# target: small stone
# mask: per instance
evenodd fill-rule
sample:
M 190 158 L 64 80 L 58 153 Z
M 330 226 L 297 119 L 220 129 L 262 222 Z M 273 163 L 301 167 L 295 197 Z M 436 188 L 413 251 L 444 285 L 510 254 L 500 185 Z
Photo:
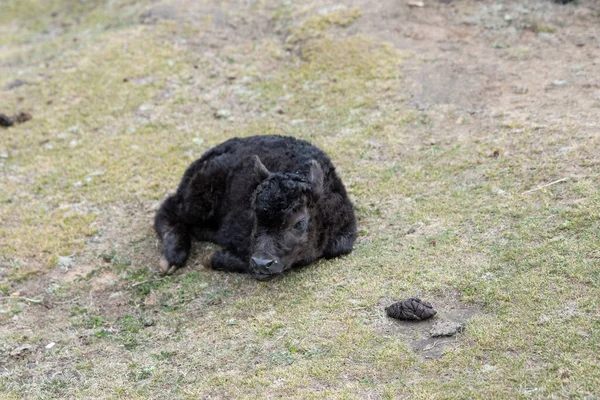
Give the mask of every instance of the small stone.
M 416 7 L 420 8 L 424 7 L 424 2 L 422 1 L 409 1 L 408 4 L 409 7 Z
M 552 317 L 546 314 L 541 314 L 539 318 L 538 319 L 538 325 L 543 325 L 548 323 L 551 321 Z
M 49 343 L 44 347 L 49 350 L 50 349 L 54 347 L 56 343 L 55 342 L 51 342 Z
M 4 153 L 0 153 L 0 158 L 5 159 L 9 158 L 9 153 L 5 152 Z
M 566 86 L 568 83 L 568 81 L 564 80 L 554 80 L 552 83 L 553 86 L 559 87 Z
M 385 308 L 385 310 L 388 316 L 397 319 L 418 321 L 427 319 L 437 314 L 430 303 L 425 302 L 418 298 L 409 298 L 405 300 L 397 302 Z
M 215 118 L 220 119 L 227 119 L 231 117 L 231 111 L 227 109 L 219 109 L 213 114 Z
M 565 154 L 570 152 L 572 148 L 567 146 L 568 147 L 563 147 L 558 150 L 559 154 Z
M 68 271 L 74 264 L 73 258 L 70 256 L 59 256 L 57 260 L 57 264 L 60 269 L 66 271 Z
M 155 323 L 155 321 L 153 319 L 149 318 L 144 318 L 142 321 L 142 322 L 145 327 L 149 327 L 154 325 Z
M 447 336 L 452 336 L 459 332 L 462 332 L 464 329 L 464 324 L 449 320 L 443 320 L 436 323 L 431 329 L 430 333 L 432 337 Z
M 114 292 L 113 294 L 112 292 L 109 296 L 110 299 L 118 298 L 122 296 L 122 293 L 120 292 Z
M 493 371 L 497 369 L 498 368 L 492 365 L 486 364 L 482 367 L 482 372 L 489 372 Z
M 513 87 L 512 89 L 514 94 L 527 94 L 528 92 L 528 88 L 524 87 Z
M 24 344 L 26 345 L 19 346 L 14 349 L 10 352 L 10 356 L 15 357 L 21 356 L 25 353 L 30 351 L 36 347 L 28 344 Z

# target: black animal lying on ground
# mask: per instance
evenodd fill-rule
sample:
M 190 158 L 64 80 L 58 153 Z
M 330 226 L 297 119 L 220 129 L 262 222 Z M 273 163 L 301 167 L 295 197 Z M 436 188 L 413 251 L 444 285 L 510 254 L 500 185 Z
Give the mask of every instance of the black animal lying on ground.
M 307 142 L 290 137 L 274 136 L 256 136 L 245 138 L 233 138 L 211 149 L 187 168 L 176 193 L 165 200 L 155 216 L 155 229 L 163 243 L 162 272 L 169 273 L 184 265 L 189 255 L 192 236 L 201 241 L 210 241 L 222 246 L 223 250 L 215 252 L 209 261 L 210 267 L 217 270 L 250 273 L 260 280 L 266 280 L 291 268 L 306 265 L 322 257 L 331 258 L 351 252 L 356 236 L 356 222 L 352 204 L 347 196 L 345 188 L 329 158 L 324 152 Z

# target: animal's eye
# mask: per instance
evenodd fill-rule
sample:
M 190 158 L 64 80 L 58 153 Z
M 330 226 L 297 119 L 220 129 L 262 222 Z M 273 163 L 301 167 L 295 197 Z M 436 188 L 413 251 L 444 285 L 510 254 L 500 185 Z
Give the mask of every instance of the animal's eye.
M 301 232 L 306 230 L 308 226 L 307 220 L 306 219 L 302 219 L 294 225 L 294 230 Z

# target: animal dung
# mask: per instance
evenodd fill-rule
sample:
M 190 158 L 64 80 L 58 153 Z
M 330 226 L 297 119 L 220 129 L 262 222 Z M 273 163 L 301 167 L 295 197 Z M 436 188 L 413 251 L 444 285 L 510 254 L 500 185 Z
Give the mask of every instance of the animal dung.
M 425 302 L 418 298 L 408 298 L 408 299 L 397 302 L 385 308 L 387 315 L 392 318 L 403 320 L 421 321 L 430 318 L 437 313 L 429 302 Z
M 9 127 L 13 125 L 14 124 L 13 119 L 4 114 L 0 114 L 0 126 L 7 127 Z
M 31 119 L 33 119 L 32 118 L 31 114 L 25 112 L 21 112 L 12 117 L 0 113 L 0 126 L 7 127 L 14 125 L 14 123 L 23 123 Z
M 32 119 L 32 118 L 31 114 L 24 112 L 20 112 L 19 114 L 15 115 L 14 120 L 18 123 L 23 123 Z

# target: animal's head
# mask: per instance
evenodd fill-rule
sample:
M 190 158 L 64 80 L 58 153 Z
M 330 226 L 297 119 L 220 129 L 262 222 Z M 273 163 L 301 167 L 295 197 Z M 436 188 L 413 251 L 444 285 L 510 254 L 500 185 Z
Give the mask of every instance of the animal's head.
M 262 163 L 258 156 L 254 157 L 253 173 L 259 183 L 252 197 L 252 210 L 254 217 L 254 223 L 251 240 L 251 249 L 250 270 L 257 279 L 265 280 L 283 272 L 304 259 L 311 251 L 311 238 L 315 236 L 314 222 L 314 205 L 321 195 L 323 188 L 323 172 L 319 164 L 312 159 L 303 171 L 309 170 L 307 174 L 282 173 L 271 173 Z

